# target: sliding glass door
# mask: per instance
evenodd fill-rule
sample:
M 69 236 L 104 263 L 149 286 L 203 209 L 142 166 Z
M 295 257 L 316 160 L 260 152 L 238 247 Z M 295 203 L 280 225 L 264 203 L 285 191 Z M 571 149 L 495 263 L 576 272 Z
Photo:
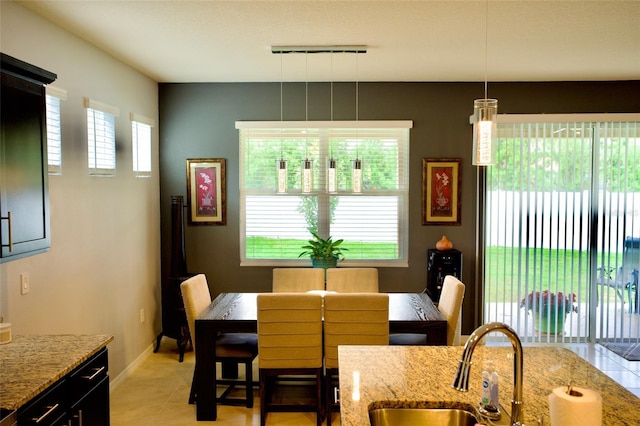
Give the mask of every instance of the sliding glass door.
M 563 117 L 540 116 L 499 124 L 496 163 L 485 170 L 483 219 L 484 321 L 501 321 L 513 326 L 524 340 L 551 342 L 638 337 L 637 284 L 638 254 L 640 250 L 640 166 L 640 128 L 637 120 L 616 122 L 587 121 L 581 122 L 563 120 Z

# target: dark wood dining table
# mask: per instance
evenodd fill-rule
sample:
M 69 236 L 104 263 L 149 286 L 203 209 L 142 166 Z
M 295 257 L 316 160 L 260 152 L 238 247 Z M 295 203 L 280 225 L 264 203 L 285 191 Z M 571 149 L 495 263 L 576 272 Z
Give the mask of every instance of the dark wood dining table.
M 217 419 L 216 386 L 216 366 L 215 339 L 218 334 L 224 332 L 257 333 L 257 312 L 256 293 L 220 293 L 195 321 L 196 357 L 196 415 L 198 421 L 211 421 Z M 440 313 L 426 293 L 389 293 L 389 333 L 408 333 L 425 334 L 427 345 L 446 345 L 447 337 L 447 322 L 444 316 Z

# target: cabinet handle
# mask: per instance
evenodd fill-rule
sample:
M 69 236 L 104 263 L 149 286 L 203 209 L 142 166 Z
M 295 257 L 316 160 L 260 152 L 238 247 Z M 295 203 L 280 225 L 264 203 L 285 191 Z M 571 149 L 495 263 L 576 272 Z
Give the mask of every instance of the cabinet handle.
M 7 244 L 2 244 L 3 247 L 9 247 L 9 252 L 13 251 L 12 230 L 12 214 L 9 210 L 6 217 L 0 217 L 0 219 L 4 220 L 8 220 L 8 237 L 9 243 Z
M 37 418 L 33 418 L 32 420 L 37 424 L 39 423 L 43 420 L 60 406 L 59 405 L 58 403 L 53 406 L 45 407 L 48 408 L 48 411 L 46 412 L 41 416 Z
M 91 376 L 82 376 L 83 379 L 93 380 L 96 376 L 100 374 L 105 368 L 104 366 L 95 371 Z

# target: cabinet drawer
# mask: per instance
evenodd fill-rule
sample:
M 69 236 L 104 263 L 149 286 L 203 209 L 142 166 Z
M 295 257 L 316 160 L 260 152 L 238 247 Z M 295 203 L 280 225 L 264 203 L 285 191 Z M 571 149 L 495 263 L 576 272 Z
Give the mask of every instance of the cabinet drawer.
M 101 382 L 101 380 L 108 376 L 108 356 L 106 348 L 104 348 L 96 354 L 76 370 L 71 373 L 67 379 L 68 383 L 69 395 L 71 403 L 79 399 Z
M 18 425 L 29 425 L 46 426 L 62 424 L 61 420 L 66 414 L 65 409 L 66 405 L 65 390 L 66 384 L 64 380 L 60 380 L 48 390 L 30 402 L 24 407 L 19 410 L 18 415 Z

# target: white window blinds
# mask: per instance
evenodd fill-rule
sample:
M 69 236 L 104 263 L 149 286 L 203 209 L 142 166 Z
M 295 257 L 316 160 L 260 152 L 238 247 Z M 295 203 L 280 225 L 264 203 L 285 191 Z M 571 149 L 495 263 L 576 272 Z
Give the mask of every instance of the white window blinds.
M 47 136 L 47 145 L 48 173 L 54 175 L 62 173 L 62 146 L 61 123 L 61 116 L 60 101 L 67 99 L 67 94 L 65 90 L 47 86 L 46 91 L 46 114 Z
M 132 127 L 132 144 L 133 166 L 133 171 L 136 177 L 147 177 L 151 176 L 151 135 L 152 127 L 156 125 L 154 120 L 137 114 L 131 113 Z
M 345 264 L 352 265 L 382 264 L 389 266 L 406 266 L 408 257 L 407 251 L 409 130 L 412 124 L 409 120 L 385 122 L 237 122 L 236 127 L 240 129 L 241 261 L 243 265 L 258 264 L 283 264 L 310 263 L 308 258 L 298 259 L 301 248 L 311 236 L 311 231 L 345 241 L 343 247 L 347 248 Z M 278 180 L 278 175 L 283 165 L 287 168 Z M 329 182 L 335 173 L 335 187 Z
M 88 165 L 90 175 L 102 175 L 106 176 L 115 174 L 116 164 L 115 125 L 115 117 L 119 115 L 119 109 L 115 107 L 96 101 L 89 99 L 85 99 L 85 108 L 87 108 L 88 152 Z

